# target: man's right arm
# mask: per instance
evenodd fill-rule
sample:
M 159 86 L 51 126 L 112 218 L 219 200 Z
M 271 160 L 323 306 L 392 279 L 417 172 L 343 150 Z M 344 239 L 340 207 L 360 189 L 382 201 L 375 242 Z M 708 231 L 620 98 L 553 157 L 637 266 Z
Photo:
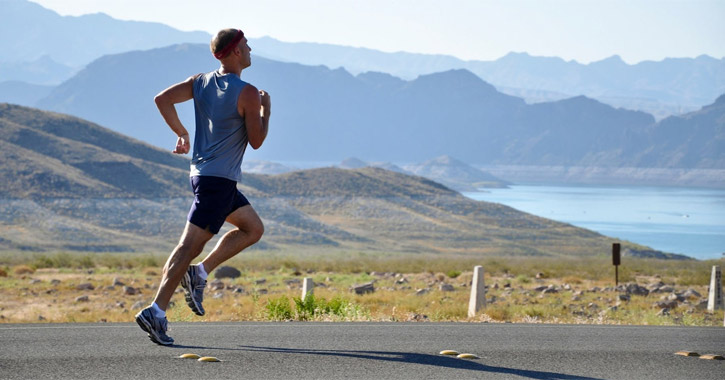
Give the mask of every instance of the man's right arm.
M 188 78 L 184 81 L 173 85 L 156 95 L 154 99 L 158 109 L 167 124 L 177 136 L 177 143 L 173 153 L 182 154 L 188 153 L 190 149 L 189 136 L 188 132 L 181 122 L 175 108 L 175 104 L 184 102 L 193 98 L 193 85 L 194 81 L 200 74 Z

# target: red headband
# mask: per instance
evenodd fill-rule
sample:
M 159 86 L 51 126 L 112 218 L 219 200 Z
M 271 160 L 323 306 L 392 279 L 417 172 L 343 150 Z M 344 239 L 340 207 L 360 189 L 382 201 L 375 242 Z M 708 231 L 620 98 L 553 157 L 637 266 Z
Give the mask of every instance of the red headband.
M 243 32 L 240 30 L 238 30 L 236 35 L 230 43 L 223 49 L 219 52 L 214 54 L 215 58 L 220 59 L 224 58 L 225 57 L 234 49 L 244 36 Z

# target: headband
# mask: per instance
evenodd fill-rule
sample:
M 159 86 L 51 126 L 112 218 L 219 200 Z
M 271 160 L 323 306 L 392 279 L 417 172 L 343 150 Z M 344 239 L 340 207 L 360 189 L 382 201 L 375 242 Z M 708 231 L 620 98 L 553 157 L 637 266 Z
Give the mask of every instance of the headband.
M 225 57 L 234 49 L 244 36 L 243 32 L 240 30 L 238 30 L 236 35 L 232 40 L 232 41 L 225 46 L 220 52 L 216 53 L 214 53 L 215 58 L 220 59 L 224 58 Z

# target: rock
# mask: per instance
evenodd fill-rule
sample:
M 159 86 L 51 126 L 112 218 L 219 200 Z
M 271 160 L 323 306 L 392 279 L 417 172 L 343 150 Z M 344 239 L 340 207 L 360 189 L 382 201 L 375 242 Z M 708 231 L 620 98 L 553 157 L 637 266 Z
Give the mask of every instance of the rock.
M 674 287 L 667 285 L 662 285 L 654 290 L 653 293 L 671 293 L 675 291 Z
M 453 291 L 455 290 L 454 286 L 450 284 L 445 284 L 445 283 L 439 285 L 439 290 L 448 292 Z
M 223 292 L 219 292 L 215 293 L 212 297 L 214 299 L 219 299 L 223 298 L 224 295 Z
M 542 272 L 538 272 L 535 276 L 536 279 L 542 279 L 546 278 L 546 275 Z
M 594 293 L 596 293 L 602 290 L 598 287 L 594 287 L 590 289 L 587 291 Z
M 417 289 L 415 295 L 417 296 L 421 296 L 427 294 L 429 292 L 428 289 L 422 288 L 424 289 Z
M 263 289 L 257 289 L 255 292 L 259 295 L 266 295 L 268 292 L 269 291 L 265 288 L 261 288 Z
M 616 312 L 618 310 L 618 306 L 612 306 L 607 309 L 608 312 Z
M 395 283 L 397 284 L 401 284 L 408 283 L 408 282 L 407 278 L 403 277 L 401 277 L 397 279 Z
M 125 286 L 125 283 L 120 280 L 120 279 L 116 277 L 116 278 L 113 279 L 113 281 L 112 285 L 115 286 Z
M 533 290 L 537 292 L 541 292 L 548 288 L 548 286 L 539 286 L 533 289 Z
M 328 276 L 328 277 L 325 278 L 325 282 L 332 282 L 332 278 Z
M 214 291 L 221 290 L 222 290 L 225 288 L 225 284 L 220 280 L 213 280 L 209 285 L 210 289 Z
M 266 283 L 266 278 L 262 278 L 255 280 L 255 284 L 258 285 Z
M 76 288 L 76 290 L 93 290 L 95 289 L 93 285 L 90 283 L 81 283 L 83 284 L 79 284 Z
M 31 279 L 30 284 L 37 284 L 42 282 L 41 280 L 37 279 Z
M 576 301 L 580 301 L 582 299 L 579 296 L 575 295 L 573 297 L 572 295 L 571 301 L 576 302 Z
M 146 305 L 144 301 L 138 301 L 132 305 L 131 308 L 132 310 L 141 309 L 145 308 Z
M 505 283 L 507 284 L 504 284 L 503 288 L 506 288 L 511 289 L 511 284 L 509 283 Z
M 689 299 L 697 299 L 701 298 L 701 294 L 699 293 L 693 289 L 687 289 L 682 295 L 684 298 Z
M 83 295 L 85 296 L 80 296 L 75 299 L 75 302 L 89 302 L 89 296 L 87 295 Z
M 645 296 L 649 295 L 649 290 L 646 288 L 635 283 L 631 283 L 626 285 L 626 291 L 628 294 L 632 294 L 636 295 Z
M 57 285 L 61 283 L 61 281 L 57 279 L 52 279 L 50 282 L 51 285 Z
M 618 296 L 619 300 L 624 301 L 630 301 L 631 297 L 629 294 L 621 294 Z
M 656 314 L 659 316 L 669 316 L 670 314 L 670 309 L 668 308 L 663 308 Z
M 135 295 L 140 293 L 138 290 L 130 286 L 124 286 L 123 289 L 123 293 L 126 295 Z
M 708 300 L 707 299 L 703 299 L 695 305 L 695 308 L 699 310 L 704 310 L 706 309 L 708 304 Z
M 40 315 L 38 315 L 38 320 L 41 321 L 47 320 L 46 319 L 44 316 Z M 3 318 L 4 320 L 4 317 Z
M 355 285 L 351 288 L 355 293 L 361 295 L 361 294 L 372 293 L 375 291 L 374 284 L 373 282 L 363 284 L 359 285 Z
M 214 271 L 214 275 L 216 279 L 229 278 L 233 279 L 237 278 L 241 276 L 241 272 L 237 269 L 233 267 L 229 266 L 223 266 L 221 267 L 220 267 Z
M 563 289 L 567 291 L 571 291 L 572 289 L 571 285 L 569 284 L 564 284 L 563 287 Z
M 542 294 L 558 293 L 559 291 L 555 286 L 551 285 L 542 291 Z
M 499 285 L 497 281 L 496 284 L 495 282 L 492 288 L 495 289 L 499 289 Z
M 679 302 L 683 302 L 687 299 L 685 297 L 680 294 L 674 293 L 668 295 L 664 298 L 667 300 L 674 300 Z
M 420 314 L 414 313 L 410 313 L 407 319 L 407 321 L 423 321 L 428 319 L 428 317 L 429 316 Z
M 108 286 L 104 289 L 111 291 L 115 290 L 116 289 L 115 286 L 111 285 Z
M 664 300 L 662 301 L 658 301 L 653 304 L 654 309 L 655 308 L 662 308 L 673 309 L 677 307 L 679 303 L 675 300 Z
M 120 302 L 116 302 L 115 306 L 119 308 L 124 308 L 125 306 L 125 302 L 119 301 Z
M 236 293 L 244 293 L 244 289 L 242 287 L 238 287 L 236 288 L 235 288 L 233 292 Z
M 289 286 L 294 284 L 296 285 L 301 284 L 301 280 L 296 278 L 292 279 L 290 279 L 284 280 L 284 283 Z
M 598 305 L 594 303 L 590 303 L 586 306 L 590 309 L 599 309 L 599 305 Z

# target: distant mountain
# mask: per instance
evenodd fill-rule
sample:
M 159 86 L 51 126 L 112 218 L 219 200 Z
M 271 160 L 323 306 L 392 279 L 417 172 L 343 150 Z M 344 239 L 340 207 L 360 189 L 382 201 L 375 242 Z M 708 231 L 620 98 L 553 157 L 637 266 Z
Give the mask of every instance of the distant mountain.
M 649 112 L 660 118 L 670 115 L 692 111 L 703 105 L 711 103 L 716 97 L 725 92 L 725 59 L 716 59 L 705 55 L 695 58 L 668 58 L 658 62 L 646 61 L 631 65 L 624 63 L 618 55 L 585 65 L 574 61 L 568 61 L 555 57 L 534 57 L 524 53 L 511 53 L 494 61 L 464 61 L 451 56 L 407 53 L 387 53 L 369 49 L 324 44 L 283 42 L 267 37 L 250 40 L 255 54 L 277 60 L 338 68 L 342 67 L 354 74 L 370 71 L 383 72 L 409 80 L 420 76 L 453 69 L 468 69 L 506 94 L 524 97 L 528 103 L 557 100 L 578 95 L 584 95 L 614 106 Z
M 209 43 L 210 35 L 204 32 L 183 32 L 158 23 L 117 20 L 101 13 L 81 16 L 62 16 L 33 2 L 22 0 L 2 0 L 0 4 L 0 62 L 15 62 L 34 61 L 43 56 L 49 56 L 56 62 L 73 67 L 82 66 L 103 55 L 141 49 L 147 49 L 185 42 Z M 20 80 L 40 84 L 44 83 L 16 77 L 3 77 L 2 80 Z
M 427 161 L 421 164 L 413 165 L 407 165 L 403 168 L 411 173 L 428 178 L 452 188 L 461 191 L 476 191 L 481 188 L 498 188 L 507 187 L 509 183 L 458 160 L 446 155 L 444 155 Z
M 250 152 L 250 159 L 291 162 L 308 161 L 338 161 L 345 157 L 355 156 L 367 161 L 418 162 L 442 155 L 454 155 L 462 161 L 476 165 L 547 165 L 613 167 L 721 168 L 723 151 L 703 150 L 701 145 L 720 125 L 717 118 L 708 119 L 708 128 L 684 128 L 682 133 L 693 133 L 689 138 L 668 134 L 669 128 L 660 129 L 651 114 L 614 108 L 583 96 L 552 102 L 528 105 L 521 99 L 500 93 L 492 86 L 465 69 L 420 76 L 407 82 L 384 74 L 350 75 L 346 70 L 279 62 L 253 56 L 253 66 L 243 73 L 243 78 L 272 94 L 274 109 L 269 137 L 262 150 Z M 217 65 L 205 45 L 185 45 L 106 56 L 89 65 L 38 103 L 41 108 L 77 115 L 161 147 L 172 148 L 175 138 L 158 114 L 152 100 L 154 95 L 166 87 L 195 73 L 215 69 Z M 667 150 L 653 149 L 651 144 L 660 140 L 676 139 L 693 159 L 674 156 Z M 180 116 L 190 130 L 193 125 L 193 106 L 188 102 L 180 106 Z
M 41 99 L 49 95 L 54 88 L 54 86 L 44 85 L 39 85 L 18 81 L 7 81 L 3 82 L 0 82 L 0 102 L 4 102 L 33 107 Z
M 0 62 L 0 80 L 5 81 L 13 81 L 26 82 L 38 85 L 56 85 L 73 76 L 80 68 L 75 68 L 56 62 L 48 54 L 29 62 L 23 61 Z
M 78 118 L 0 103 L 0 146 L 10 163 L 0 175 L 0 251 L 69 251 L 157 252 L 172 249 L 183 229 L 192 197 L 188 188 L 188 161 Z M 271 176 L 246 174 L 241 187 L 265 222 L 266 235 L 254 249 L 310 249 L 316 252 L 452 253 L 472 255 L 528 255 L 556 257 L 606 255 L 611 245 L 611 239 L 587 230 L 523 213 L 502 205 L 474 201 L 436 182 L 378 168 L 355 169 L 321 168 Z M 684 257 L 655 251 L 630 243 L 624 243 L 632 253 L 674 258 Z

